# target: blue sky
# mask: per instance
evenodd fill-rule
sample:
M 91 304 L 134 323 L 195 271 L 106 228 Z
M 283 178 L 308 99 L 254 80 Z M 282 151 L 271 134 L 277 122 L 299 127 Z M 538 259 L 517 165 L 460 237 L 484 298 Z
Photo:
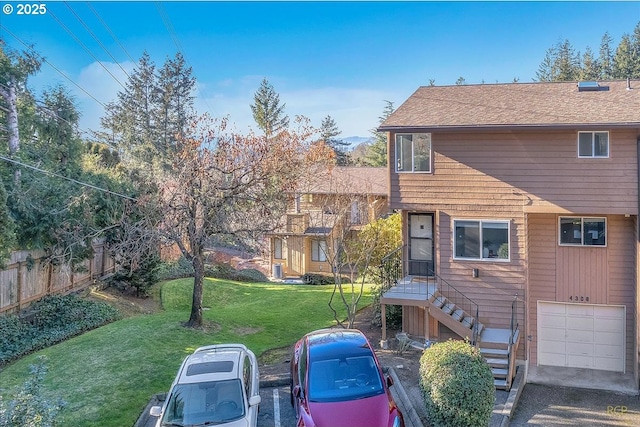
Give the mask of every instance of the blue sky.
M 130 72 L 145 49 L 158 66 L 181 49 L 198 79 L 196 108 L 218 117 L 228 116 L 240 131 L 254 126 L 250 106 L 261 80 L 266 77 L 274 86 L 289 115 L 305 115 L 318 127 L 325 116 L 331 115 L 342 132 L 341 137 L 370 136 L 370 130 L 376 127 L 387 99 L 398 106 L 418 87 L 434 79 L 437 85 L 450 85 L 463 76 L 468 84 L 520 81 L 531 82 L 547 49 L 559 41 L 567 39 L 582 53 L 588 45 L 597 54 L 602 36 L 608 30 L 616 47 L 623 33 L 631 33 L 640 19 L 640 2 L 258 2 L 223 2 L 207 1 L 185 2 L 75 2 L 46 2 L 47 13 L 40 16 L 17 14 L 18 2 L 2 1 L 13 6 L 12 14 L 0 13 L 0 36 L 10 47 L 24 49 L 22 42 L 32 45 L 51 65 L 45 63 L 39 74 L 30 79 L 29 84 L 35 91 L 61 82 L 71 90 L 83 115 L 81 129 L 98 129 L 102 107 L 94 98 L 106 105 L 123 88 L 105 69 L 123 83 L 126 79 L 121 67 Z M 62 76 L 61 71 L 83 90 Z

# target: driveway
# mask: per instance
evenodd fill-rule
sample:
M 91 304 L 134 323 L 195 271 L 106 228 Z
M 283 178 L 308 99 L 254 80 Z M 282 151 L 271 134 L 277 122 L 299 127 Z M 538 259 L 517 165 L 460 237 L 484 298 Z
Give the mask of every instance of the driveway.
M 640 401 L 638 396 L 598 390 L 590 390 L 577 388 L 531 384 L 526 384 L 521 393 L 509 424 L 511 427 L 520 426 L 546 426 L 617 427 L 640 426 Z

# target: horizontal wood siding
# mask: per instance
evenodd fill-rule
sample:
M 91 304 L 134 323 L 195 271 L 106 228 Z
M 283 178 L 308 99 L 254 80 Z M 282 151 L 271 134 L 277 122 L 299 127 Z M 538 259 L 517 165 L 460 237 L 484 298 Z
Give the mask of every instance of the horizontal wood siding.
M 555 208 L 557 212 L 637 214 L 637 195 L 636 132 L 625 130 L 610 131 L 610 159 L 586 159 L 577 157 L 577 130 L 550 131 L 511 133 L 432 133 L 433 157 L 433 173 L 397 173 L 392 169 L 390 173 L 390 204 L 392 209 L 410 209 L 433 210 L 472 206 L 478 211 L 502 212 L 507 207 L 518 205 L 530 210 Z M 390 144 L 390 166 L 395 164 L 394 144 Z M 391 142 L 396 138 L 391 133 Z
M 529 344 L 529 359 L 532 366 L 537 365 L 537 344 L 538 340 L 537 333 L 538 324 L 537 317 L 537 300 L 555 301 L 557 293 L 556 279 L 557 261 L 556 255 L 557 239 L 557 214 L 529 214 L 527 227 L 528 231 L 528 254 L 529 258 L 527 283 L 528 291 L 528 325 L 526 335 L 533 337 Z
M 467 297 L 479 305 L 479 319 L 486 327 L 498 327 L 505 328 L 510 326 L 511 314 L 511 304 L 516 294 L 523 300 L 525 279 L 524 246 L 525 237 L 524 232 L 524 215 L 517 206 L 509 211 L 505 208 L 500 214 L 488 216 L 486 212 L 474 211 L 470 205 L 459 211 L 452 210 L 440 211 L 437 216 L 437 235 L 436 242 L 437 262 L 436 273 L 451 285 L 461 292 Z M 510 221 L 510 262 L 488 261 L 455 260 L 453 250 L 453 236 L 452 232 L 453 220 L 466 218 L 481 219 L 497 219 Z M 524 324 L 524 311 L 521 307 L 519 315 L 519 324 Z M 473 279 L 472 274 L 474 268 L 478 269 L 479 277 Z

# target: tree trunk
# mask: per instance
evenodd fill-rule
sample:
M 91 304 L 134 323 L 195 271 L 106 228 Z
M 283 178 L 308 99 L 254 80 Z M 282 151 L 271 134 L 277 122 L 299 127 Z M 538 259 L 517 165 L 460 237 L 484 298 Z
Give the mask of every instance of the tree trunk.
M 19 149 L 19 137 L 18 116 L 16 83 L 15 79 L 11 79 L 5 88 L 1 88 L 0 94 L 7 104 L 8 108 L 7 115 L 8 141 L 9 157 L 13 158 Z M 17 167 L 14 173 L 14 180 L 16 185 L 19 185 L 21 178 L 21 170 Z
M 190 317 L 187 325 L 190 327 L 201 327 L 203 324 L 203 291 L 204 265 L 202 255 L 197 255 L 193 257 L 194 277 L 194 283 L 192 305 Z

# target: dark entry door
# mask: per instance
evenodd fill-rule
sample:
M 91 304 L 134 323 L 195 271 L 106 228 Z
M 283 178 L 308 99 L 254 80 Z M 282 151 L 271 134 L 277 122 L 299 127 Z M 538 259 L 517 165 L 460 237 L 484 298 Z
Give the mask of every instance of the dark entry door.
M 408 215 L 409 235 L 409 257 L 408 261 L 409 267 L 409 275 L 429 276 L 434 274 L 434 252 L 433 233 L 434 215 L 421 213 L 420 214 L 412 213 Z

